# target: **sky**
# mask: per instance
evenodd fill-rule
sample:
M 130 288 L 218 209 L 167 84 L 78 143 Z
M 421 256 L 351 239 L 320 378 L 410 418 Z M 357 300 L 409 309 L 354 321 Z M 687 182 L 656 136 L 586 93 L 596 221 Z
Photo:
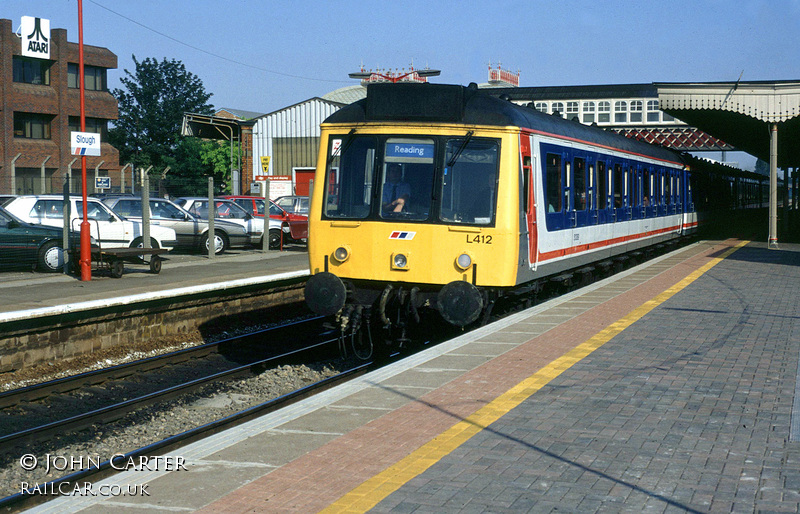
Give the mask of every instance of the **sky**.
M 136 68 L 132 58 L 176 59 L 201 80 L 215 107 L 268 113 L 358 82 L 347 77 L 363 65 L 366 69 L 436 68 L 442 73 L 431 82 L 461 84 L 486 82 L 489 63 L 520 73 L 521 86 L 727 81 L 744 80 L 800 80 L 800 0 L 639 0 L 635 1 L 519 0 L 392 0 L 307 1 L 301 0 L 83 0 L 84 44 L 108 48 L 118 56 L 118 69 L 108 72 L 109 88 L 123 87 L 119 79 Z M 78 0 L 0 0 L 0 17 L 10 19 L 17 30 L 22 16 L 48 18 L 52 28 L 66 28 L 69 42 L 78 42 Z

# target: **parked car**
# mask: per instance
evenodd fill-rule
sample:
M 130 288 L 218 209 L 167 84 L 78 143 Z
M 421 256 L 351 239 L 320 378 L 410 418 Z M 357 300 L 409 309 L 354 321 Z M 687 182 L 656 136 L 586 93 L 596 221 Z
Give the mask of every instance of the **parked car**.
M 287 211 L 277 205 L 274 201 L 269 200 L 270 226 L 270 230 L 272 231 L 276 221 L 280 221 L 283 230 L 284 242 L 295 243 L 306 242 L 308 235 L 308 219 L 307 215 L 295 214 Z M 233 201 L 242 207 L 251 214 L 258 217 L 263 217 L 267 202 L 265 198 L 257 196 L 237 195 L 229 195 L 221 197 Z M 277 230 L 275 234 L 277 237 Z
M 239 224 L 245 228 L 250 238 L 250 243 L 259 246 L 263 244 L 262 239 L 264 231 L 264 219 L 253 216 L 234 202 L 226 199 L 215 199 L 216 214 L 215 219 Z M 176 203 L 189 212 L 203 219 L 208 219 L 208 198 L 202 197 L 185 197 L 176 199 Z M 271 235 L 270 248 L 277 248 L 280 242 L 279 238 L 281 227 L 280 222 L 274 223 L 270 222 L 270 232 L 275 231 L 276 236 L 274 245 Z
M 42 272 L 54 272 L 63 268 L 64 262 L 64 252 L 62 242 L 62 234 L 63 230 L 52 227 L 29 224 L 14 216 L 2 207 L 0 207 L 0 265 L 7 267 L 32 266 Z
M 87 201 L 87 214 L 91 236 L 96 240 L 101 248 L 133 248 L 142 246 L 143 242 L 141 222 L 130 221 L 116 214 L 98 199 L 89 197 Z M 44 225 L 59 228 L 63 228 L 63 197 L 59 195 L 23 195 L 10 200 L 4 208 L 22 220 L 35 225 Z M 177 242 L 177 236 L 172 228 L 153 226 L 150 230 L 151 248 L 173 249 Z M 70 229 L 79 232 L 83 214 L 83 204 L 82 197 L 70 196 Z
M 308 216 L 309 210 L 309 197 L 305 196 L 289 195 L 276 198 L 275 203 L 284 210 L 290 213 Z
M 171 201 L 159 198 L 151 198 L 149 202 L 151 224 L 172 229 L 177 233 L 177 246 L 188 248 L 196 248 L 208 251 L 208 221 L 198 218 Z M 222 254 L 229 248 L 242 247 L 249 243 L 250 239 L 244 228 L 238 224 L 215 219 L 215 254 Z M 107 198 L 104 202 L 113 210 L 126 218 L 142 222 L 142 199 L 138 197 L 126 197 Z

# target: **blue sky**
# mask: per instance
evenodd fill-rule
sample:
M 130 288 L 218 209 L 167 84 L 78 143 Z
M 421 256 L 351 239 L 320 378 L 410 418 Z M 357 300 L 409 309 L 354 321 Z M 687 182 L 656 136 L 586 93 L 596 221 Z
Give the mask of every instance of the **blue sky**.
M 393 0 L 310 1 L 184 0 L 83 0 L 84 43 L 108 48 L 119 57 L 119 70 L 109 72 L 109 87 L 119 87 L 124 68 L 133 69 L 132 56 L 177 59 L 202 80 L 215 108 L 226 107 L 267 113 L 357 82 L 346 76 L 363 64 L 367 68 L 429 67 L 443 71 L 433 82 L 466 84 L 486 81 L 488 62 L 501 62 L 504 68 L 521 71 L 521 86 L 706 81 L 765 80 L 800 80 L 800 0 L 590 1 L 552 0 L 481 1 Z M 0 17 L 11 19 L 16 30 L 23 15 L 50 18 L 51 28 L 67 28 L 69 41 L 78 42 L 78 0 L 0 0 Z

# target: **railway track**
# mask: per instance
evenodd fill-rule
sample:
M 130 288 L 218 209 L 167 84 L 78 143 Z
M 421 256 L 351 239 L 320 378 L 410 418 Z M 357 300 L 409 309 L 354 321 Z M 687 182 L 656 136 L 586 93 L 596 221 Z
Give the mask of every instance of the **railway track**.
M 162 406 L 196 392 L 210 384 L 235 383 L 234 379 L 244 379 L 274 367 L 337 358 L 340 340 L 329 332 L 322 331 L 319 317 L 164 355 L 7 392 L 0 395 L 3 416 L 8 420 L 42 419 L 36 412 L 50 410 L 41 405 L 65 396 L 80 396 L 121 388 L 120 383 L 135 377 L 150 377 L 160 370 L 172 369 L 172 374 L 183 375 L 182 370 L 199 367 L 205 369 L 210 366 L 197 366 L 207 359 L 227 361 L 227 369 L 219 369 L 219 361 L 213 364 L 214 371 L 190 379 L 155 387 L 141 395 L 122 397 L 117 401 L 94 408 L 70 411 L 70 415 L 50 418 L 44 423 L 27 423 L 21 430 L 5 430 L 0 433 L 0 443 L 4 467 L 18 467 L 20 456 L 30 454 L 47 455 L 53 447 L 53 440 L 62 439 L 65 434 L 88 434 L 82 437 L 91 443 L 95 433 L 132 413 Z M 129 452 L 129 457 L 151 456 L 238 424 L 348 379 L 370 364 L 348 368 L 333 376 L 247 408 L 218 420 L 212 421 L 177 434 L 169 434 L 146 446 Z M 61 483 L 68 484 L 79 479 L 83 482 L 98 480 L 114 471 L 109 461 L 100 465 L 52 479 L 52 475 L 35 483 L 47 483 L 51 491 Z M 0 509 L 19 510 L 52 498 L 41 495 L 18 492 L 0 500 Z M 257 355 L 253 348 L 267 346 L 264 341 L 281 341 L 284 347 L 291 340 L 312 342 L 267 355 Z

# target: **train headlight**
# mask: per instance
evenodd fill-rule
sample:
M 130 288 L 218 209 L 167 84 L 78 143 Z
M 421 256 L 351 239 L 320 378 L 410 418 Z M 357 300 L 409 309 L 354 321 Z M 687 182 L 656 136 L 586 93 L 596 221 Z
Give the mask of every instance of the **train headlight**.
M 341 263 L 343 263 L 348 259 L 350 255 L 350 251 L 348 247 L 343 246 L 336 249 L 333 254 L 334 259 Z
M 408 270 L 408 258 L 406 254 L 398 253 L 392 256 L 392 268 L 399 270 Z
M 456 262 L 456 266 L 463 270 L 467 270 L 472 264 L 471 258 L 468 254 L 464 253 L 457 257 Z

